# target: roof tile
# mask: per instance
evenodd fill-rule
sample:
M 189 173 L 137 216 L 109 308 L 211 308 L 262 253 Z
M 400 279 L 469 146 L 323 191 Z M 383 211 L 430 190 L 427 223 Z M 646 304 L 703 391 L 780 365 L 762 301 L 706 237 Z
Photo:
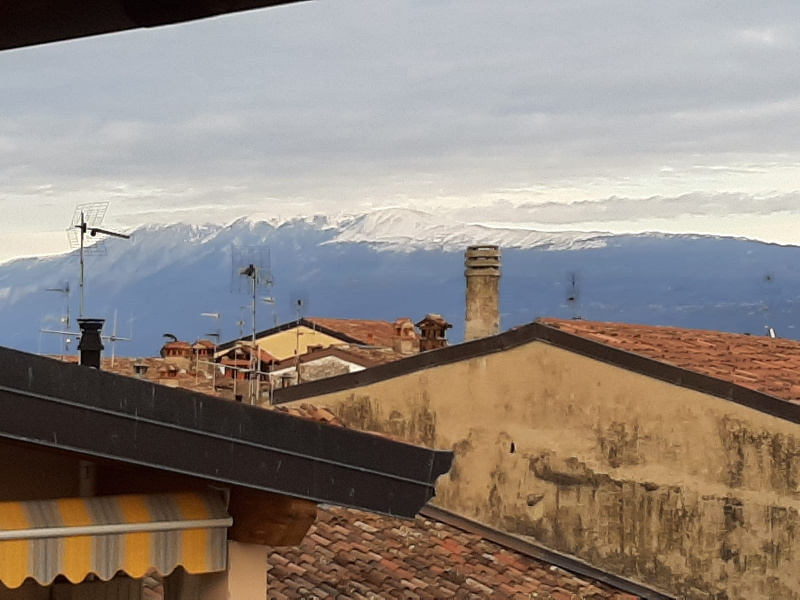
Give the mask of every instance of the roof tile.
M 800 403 L 800 341 L 713 331 L 668 327 L 546 318 L 538 320 L 543 324 L 571 334 L 685 369 L 720 379 L 791 402 Z
M 581 577 L 523 554 L 506 549 L 475 534 L 423 517 L 408 521 L 341 508 L 319 507 L 317 521 L 299 547 L 273 549 L 268 560 L 271 566 L 268 597 L 278 599 L 280 594 L 289 599 L 307 598 L 313 587 L 308 582 L 324 581 L 336 590 L 336 594 L 319 582 L 313 585 L 325 591 L 324 597 L 369 598 L 471 599 L 486 598 L 535 598 L 545 590 L 555 597 L 560 593 L 570 600 L 573 593 L 586 599 L 611 600 L 621 596 L 621 591 L 600 582 Z M 334 548 L 338 550 L 333 560 L 328 560 L 319 551 Z M 281 566 L 288 560 L 295 570 L 287 575 L 288 567 Z
M 387 321 L 356 319 L 344 319 L 309 317 L 304 320 L 320 327 L 343 334 L 348 337 L 357 340 L 365 345 L 385 347 L 391 347 L 395 329 L 393 324 Z

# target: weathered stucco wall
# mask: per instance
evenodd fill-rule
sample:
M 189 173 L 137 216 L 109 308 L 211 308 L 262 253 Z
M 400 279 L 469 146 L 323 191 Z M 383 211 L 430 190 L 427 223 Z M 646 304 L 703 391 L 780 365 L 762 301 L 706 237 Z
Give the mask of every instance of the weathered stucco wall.
M 531 538 L 551 548 L 579 557 L 601 568 L 692 599 L 800 599 L 800 548 L 794 538 L 800 529 L 800 427 L 734 403 L 640 375 L 536 341 L 511 350 L 428 369 L 350 390 L 313 398 L 315 403 L 333 408 L 349 426 L 401 436 L 418 443 L 456 450 L 456 461 L 450 474 L 439 482 L 436 504 L 486 523 Z

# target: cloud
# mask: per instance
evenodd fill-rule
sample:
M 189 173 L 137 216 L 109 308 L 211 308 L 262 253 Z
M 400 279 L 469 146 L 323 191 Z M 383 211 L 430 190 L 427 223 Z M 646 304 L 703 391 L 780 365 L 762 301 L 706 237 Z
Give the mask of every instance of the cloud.
M 602 223 L 609 224 L 642 220 L 672 219 L 677 220 L 688 217 L 724 217 L 763 216 L 783 214 L 800 215 L 800 191 L 783 194 L 759 195 L 736 193 L 691 193 L 673 197 L 655 196 L 644 198 L 611 197 L 599 200 L 587 200 L 567 203 L 559 202 L 538 202 L 516 203 L 506 200 L 496 201 L 489 205 L 464 209 L 458 212 L 460 219 L 471 220 L 565 226 L 575 226 L 584 223 Z
M 665 3 L 514 0 L 385 0 L 341 0 L 300 4 L 153 30 L 132 32 L 0 54 L 0 209 L 24 200 L 34 213 L 39 200 L 64 203 L 65 208 L 38 212 L 37 226 L 70 210 L 76 200 L 113 199 L 116 213 L 128 219 L 185 214 L 192 206 L 211 216 L 261 209 L 266 202 L 281 211 L 300 206 L 334 210 L 391 203 L 478 202 L 501 198 L 513 189 L 515 204 L 546 198 L 681 197 L 692 191 L 791 192 L 800 169 L 800 81 L 795 75 L 800 36 L 800 5 L 792 0 L 730 4 L 723 12 L 690 0 Z M 635 218 L 643 209 L 693 215 L 690 203 L 619 201 L 581 209 Z M 522 209 L 561 223 L 564 208 Z

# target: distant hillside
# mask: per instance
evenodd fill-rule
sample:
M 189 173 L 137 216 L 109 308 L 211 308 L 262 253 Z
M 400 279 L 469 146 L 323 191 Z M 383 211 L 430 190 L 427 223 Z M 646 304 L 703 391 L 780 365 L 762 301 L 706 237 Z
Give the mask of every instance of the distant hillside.
M 132 315 L 134 342 L 117 344 L 118 355 L 154 355 L 168 332 L 190 341 L 220 327 L 226 340 L 239 334 L 237 321 L 248 316 L 248 296 L 231 294 L 231 245 L 268 245 L 275 281 L 273 306 L 261 304 L 259 328 L 294 318 L 290 300 L 297 295 L 308 299 L 307 315 L 393 319 L 402 315 L 417 320 L 429 312 L 439 312 L 455 325 L 449 336 L 455 341 L 462 340 L 464 307 L 463 250 L 468 243 L 499 243 L 504 247 L 501 291 L 502 327 L 514 326 L 544 315 L 568 317 L 575 311 L 589 319 L 664 324 L 762 334 L 768 322 L 784 337 L 796 337 L 800 296 L 800 248 L 729 238 L 652 234 L 621 236 L 599 233 L 547 233 L 460 223 L 412 211 L 393 209 L 334 221 L 321 217 L 273 223 L 240 220 L 230 225 L 145 227 L 135 231 L 130 242 L 108 240 L 108 255 L 88 258 L 87 315 L 107 318 L 107 333 L 116 308 L 119 316 L 119 334 L 127 334 Z M 72 318 L 77 315 L 77 256 L 73 254 L 0 264 L 0 344 L 30 351 L 59 352 L 58 338 L 37 333 L 41 325 L 56 329 L 65 304 L 59 294 L 43 291 L 70 281 Z M 577 275 L 579 298 L 577 307 L 566 305 L 571 272 Z M 221 312 L 220 322 L 199 315 L 203 312 Z

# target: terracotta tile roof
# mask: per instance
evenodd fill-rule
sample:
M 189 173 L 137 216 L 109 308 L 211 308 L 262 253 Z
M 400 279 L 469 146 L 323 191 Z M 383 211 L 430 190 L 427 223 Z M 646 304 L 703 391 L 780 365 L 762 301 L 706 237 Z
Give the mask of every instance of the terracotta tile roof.
M 249 342 L 239 342 L 238 344 L 217 354 L 217 358 L 223 357 L 227 360 L 235 360 L 239 361 L 243 360 L 249 364 L 249 359 L 251 352 L 252 344 Z M 274 363 L 278 362 L 278 359 L 265 350 L 260 348 L 257 350 L 262 363 Z M 234 359 L 226 357 L 237 356 L 235 355 L 246 357 Z
M 693 329 L 545 318 L 537 320 L 543 324 L 585 338 L 682 368 L 714 377 L 785 400 L 800 403 L 800 341 Z
M 395 329 L 393 324 L 387 321 L 354 319 L 343 319 L 308 317 L 303 320 L 319 327 L 340 333 L 365 345 L 387 347 L 391 347 Z
M 397 352 L 389 348 L 377 347 L 364 347 L 351 344 L 337 344 L 330 347 L 314 349 L 298 357 L 301 364 L 308 364 L 332 356 L 336 357 L 342 360 L 354 363 L 366 368 L 397 361 L 408 356 Z M 278 362 L 275 368 L 277 370 L 294 367 L 298 359 L 293 356 Z
M 562 569 L 491 542 L 478 535 L 420 516 L 413 521 L 390 518 L 353 510 L 320 506 L 316 522 L 299 547 L 275 548 L 269 555 L 268 600 L 327 598 L 479 599 L 492 598 L 498 600 L 512 599 L 593 600 L 631 600 L 638 598 L 602 583 L 577 576 Z
M 173 341 L 164 344 L 163 348 L 176 349 L 190 349 L 192 345 L 188 342 L 184 341 Z
M 293 416 L 306 419 L 344 427 L 346 426 L 336 415 L 326 408 L 319 407 L 306 403 L 296 406 L 282 406 L 274 407 L 274 410 L 292 415 Z
M 335 347 L 339 351 L 346 355 L 350 355 L 361 358 L 371 366 L 393 362 L 407 357 L 407 355 L 402 354 L 389 348 L 368 348 L 349 345 L 340 345 Z

